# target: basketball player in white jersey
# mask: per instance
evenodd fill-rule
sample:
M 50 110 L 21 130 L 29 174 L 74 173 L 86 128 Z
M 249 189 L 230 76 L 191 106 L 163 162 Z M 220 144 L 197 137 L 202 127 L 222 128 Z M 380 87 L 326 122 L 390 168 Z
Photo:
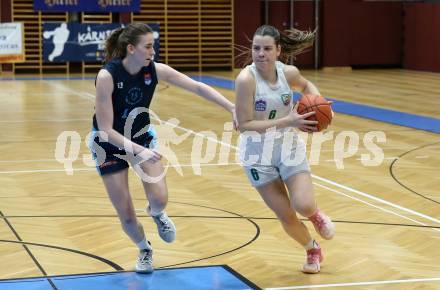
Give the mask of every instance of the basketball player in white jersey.
M 249 180 L 260 194 L 267 205 L 273 210 L 287 234 L 303 246 L 306 251 L 307 259 L 301 270 L 306 273 L 318 273 L 323 259 L 323 253 L 318 243 L 311 236 L 305 224 L 298 219 L 297 212 L 311 221 L 319 234 L 326 240 L 334 237 L 334 226 L 330 219 L 320 211 L 315 200 L 309 164 L 306 157 L 305 146 L 293 127 L 309 132 L 316 131 L 316 121 L 305 120 L 315 112 L 302 115 L 297 114 L 297 105 L 293 106 L 292 95 L 292 87 L 306 94 L 319 94 L 318 89 L 309 81 L 303 77 L 295 66 L 287 65 L 277 60 L 293 57 L 313 45 L 314 33 L 303 32 L 295 29 L 289 30 L 288 34 L 280 33 L 275 27 L 264 25 L 257 29 L 253 37 L 251 52 L 252 64 L 245 67 L 236 78 L 236 111 L 241 133 L 240 150 L 240 157 Z

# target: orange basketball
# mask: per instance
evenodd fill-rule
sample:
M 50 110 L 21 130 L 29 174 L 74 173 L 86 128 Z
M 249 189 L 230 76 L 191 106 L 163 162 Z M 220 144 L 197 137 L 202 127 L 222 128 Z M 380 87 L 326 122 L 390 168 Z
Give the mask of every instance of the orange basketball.
M 315 115 L 309 116 L 308 120 L 318 121 L 317 128 L 318 132 L 326 129 L 331 122 L 332 118 L 332 114 L 331 103 L 322 96 L 318 95 L 307 94 L 302 96 L 299 100 L 298 111 L 299 114 L 304 114 L 315 110 Z

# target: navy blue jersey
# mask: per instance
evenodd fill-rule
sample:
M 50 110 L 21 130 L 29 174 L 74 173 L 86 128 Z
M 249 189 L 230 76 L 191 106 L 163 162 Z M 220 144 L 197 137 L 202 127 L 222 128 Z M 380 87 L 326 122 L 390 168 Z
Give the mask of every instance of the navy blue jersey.
M 133 140 L 133 136 L 148 125 L 150 124 L 150 118 L 148 113 L 145 109 L 149 108 L 156 86 L 158 82 L 154 63 L 152 60 L 149 65 L 142 68 L 136 75 L 132 75 L 127 72 L 123 66 L 121 59 L 114 59 L 106 64 L 103 68 L 111 74 L 113 79 L 113 90 L 112 94 L 113 110 L 113 129 L 128 138 Z M 124 134 L 124 127 L 127 122 L 133 122 L 130 136 Z M 96 118 L 96 114 L 93 117 L 93 125 L 95 129 L 99 130 Z M 134 139 L 139 140 L 147 138 L 147 132 Z M 140 108 L 145 112 L 138 113 Z M 136 118 L 129 118 L 130 114 Z

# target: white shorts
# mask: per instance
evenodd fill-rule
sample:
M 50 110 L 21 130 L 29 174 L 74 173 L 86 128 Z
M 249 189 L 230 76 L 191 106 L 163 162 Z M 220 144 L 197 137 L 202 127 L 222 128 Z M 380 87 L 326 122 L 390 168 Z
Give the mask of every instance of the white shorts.
M 248 137 L 246 142 L 246 136 L 241 136 L 240 149 L 240 159 L 250 182 L 255 187 L 261 186 L 280 178 L 284 181 L 292 176 L 302 172 L 310 172 L 310 167 L 306 155 L 306 148 L 302 139 L 294 132 L 286 132 L 282 137 L 276 138 L 268 138 L 262 137 L 260 141 L 255 137 L 256 142 L 252 142 Z

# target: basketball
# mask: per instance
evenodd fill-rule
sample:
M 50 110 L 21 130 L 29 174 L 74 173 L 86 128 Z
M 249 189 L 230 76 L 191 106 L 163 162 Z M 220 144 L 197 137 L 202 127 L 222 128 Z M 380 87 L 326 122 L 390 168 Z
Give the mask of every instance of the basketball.
M 308 95 L 304 95 L 299 99 L 298 112 L 300 115 L 310 112 L 315 111 L 315 115 L 309 116 L 308 120 L 318 121 L 317 128 L 318 132 L 326 129 L 331 122 L 332 118 L 331 102 L 327 100 L 322 96 L 318 95 L 306 94 Z

